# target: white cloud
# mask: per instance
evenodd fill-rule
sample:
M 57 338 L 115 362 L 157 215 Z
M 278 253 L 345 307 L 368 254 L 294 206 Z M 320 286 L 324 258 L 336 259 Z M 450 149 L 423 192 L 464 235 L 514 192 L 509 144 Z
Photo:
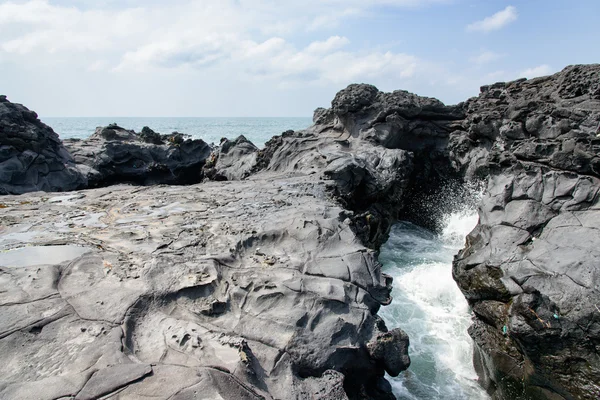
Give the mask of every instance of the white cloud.
M 491 51 L 482 51 L 481 53 L 476 56 L 474 56 L 469 59 L 471 63 L 473 63 L 477 65 L 482 65 L 487 64 L 502 58 L 504 56 L 503 54 L 499 54 Z
M 553 70 L 549 65 L 545 64 L 535 67 L 526 69 L 526 70 L 520 72 L 519 76 L 521 77 L 532 78 L 542 76 L 550 75 L 553 71 Z
M 397 80 L 413 76 L 420 62 L 415 56 L 377 49 L 350 49 L 348 38 L 334 35 L 321 40 L 316 40 L 301 48 L 280 35 L 266 35 L 267 32 L 305 31 L 311 29 L 313 36 L 322 29 L 326 31 L 341 18 L 348 18 L 358 14 L 360 9 L 376 6 L 417 6 L 435 3 L 445 0 L 376 0 L 370 1 L 348 0 L 289 0 L 284 7 L 272 0 L 176 0 L 176 6 L 157 5 L 131 8 L 81 9 L 56 5 L 47 0 L 30 0 L 25 2 L 0 4 L 0 53 L 43 59 L 43 53 L 81 64 L 81 68 L 90 71 L 110 71 L 114 73 L 147 72 L 174 69 L 204 70 L 214 68 L 253 80 L 271 79 L 280 84 L 290 85 L 308 83 L 343 85 L 352 82 L 386 78 Z
M 306 49 L 307 52 L 319 54 L 326 53 L 336 50 L 345 46 L 350 42 L 346 37 L 333 36 L 324 41 L 316 41 L 311 43 Z
M 483 32 L 487 33 L 493 31 L 498 30 L 517 20 L 518 16 L 517 9 L 513 6 L 508 6 L 503 10 L 498 12 L 491 16 L 479 21 L 473 23 L 467 26 L 467 30 L 472 32 L 476 31 Z
M 314 108 L 316 92 L 323 96 L 325 106 L 335 91 L 351 82 L 370 82 L 385 90 L 403 88 L 434 97 L 450 86 L 453 98 L 462 98 L 475 79 L 460 66 L 431 62 L 412 54 L 406 54 L 398 44 L 382 44 L 367 31 L 378 31 L 368 26 L 391 7 L 424 7 L 456 0 L 261 0 L 173 0 L 169 2 L 134 0 L 105 0 L 98 2 L 91 0 L 0 0 L 0 74 L 16 77 L 5 90 L 10 93 L 29 91 L 31 100 L 38 101 L 40 94 L 61 91 L 63 98 L 46 100 L 53 110 L 62 109 L 77 114 L 134 112 L 138 114 L 155 113 L 187 114 L 227 112 L 231 115 L 256 112 L 260 104 L 265 104 L 261 115 L 274 115 L 288 102 L 290 110 L 302 101 Z M 359 29 L 356 34 L 347 32 L 343 23 L 353 18 Z M 489 63 L 496 56 L 483 52 L 474 62 Z M 93 96 L 80 89 L 95 87 Z M 408 38 L 393 37 L 404 45 Z M 85 103 L 90 111 L 82 111 Z

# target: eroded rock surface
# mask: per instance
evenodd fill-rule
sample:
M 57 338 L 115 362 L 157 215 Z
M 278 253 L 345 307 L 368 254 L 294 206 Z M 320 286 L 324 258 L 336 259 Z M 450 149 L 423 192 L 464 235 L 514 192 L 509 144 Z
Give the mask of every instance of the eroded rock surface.
M 234 140 L 230 140 L 225 138 L 222 139 L 218 149 L 214 150 L 210 160 L 205 166 L 204 174 L 208 179 L 221 181 L 228 180 L 240 180 L 244 179 L 250 175 L 256 167 L 259 149 L 242 135 Z
M 569 67 L 554 76 L 484 86 L 481 95 L 463 104 L 468 116 L 451 135 L 451 148 L 456 166 L 470 176 L 486 176 L 487 186 L 481 205 L 479 225 L 467 238 L 467 245 L 454 262 L 454 276 L 463 292 L 473 307 L 476 317 L 470 332 L 477 345 L 477 366 L 485 384 L 497 399 L 600 399 L 600 136 L 600 65 Z
M 87 183 L 84 176 L 77 169 L 72 158 L 63 146 L 57 134 L 49 127 L 41 122 L 35 112 L 31 111 L 22 105 L 9 102 L 5 96 L 0 96 L 0 194 L 18 194 L 35 191 L 64 191 L 73 190 L 84 187 Z
M 385 328 L 375 313 L 382 303 L 389 303 L 389 283 L 381 273 L 376 252 L 363 247 L 348 224 L 347 213 L 327 197 L 324 185 L 308 176 L 235 182 L 210 182 L 195 186 L 151 187 L 116 186 L 72 193 L 68 196 L 3 196 L 0 265 L 4 291 L 1 295 L 2 330 L 0 343 L 2 398 L 27 398 L 33 389 L 24 381 L 53 388 L 43 398 L 66 396 L 93 398 L 113 392 L 112 399 L 151 395 L 166 398 L 184 396 L 185 391 L 203 394 L 198 398 L 306 398 L 301 394 L 315 392 L 314 398 L 346 398 L 342 378 L 331 379 L 337 369 L 359 387 L 381 378 L 384 369 L 376 367 L 364 345 Z M 65 247 L 61 257 L 52 259 L 38 252 L 40 246 Z M 337 397 L 328 392 L 317 397 L 319 378 L 332 388 Z M 12 252 L 21 252 L 17 266 Z

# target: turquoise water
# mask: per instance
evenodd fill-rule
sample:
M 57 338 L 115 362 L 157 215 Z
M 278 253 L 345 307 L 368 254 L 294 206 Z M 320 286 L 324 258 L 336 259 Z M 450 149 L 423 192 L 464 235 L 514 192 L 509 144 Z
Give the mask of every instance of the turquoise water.
M 488 400 L 490 396 L 477 384 L 477 376 L 472 363 L 473 343 L 467 332 L 471 322 L 471 312 L 467 302 L 451 276 L 453 256 L 464 246 L 465 235 L 477 224 L 478 217 L 475 212 L 466 211 L 446 216 L 444 232 L 440 236 L 405 221 L 393 226 L 388 242 L 382 247 L 380 257 L 385 272 L 394 278 L 393 300 L 390 305 L 381 309 L 380 314 L 389 328 L 401 328 L 408 333 L 410 340 L 409 352 L 412 364 L 409 369 L 396 378 L 389 378 L 397 400 Z
M 199 138 L 209 143 L 218 144 L 223 137 L 233 139 L 242 134 L 260 148 L 273 136 L 278 135 L 287 130 L 299 130 L 309 127 L 312 123 L 312 119 L 308 117 L 304 118 L 182 118 L 156 117 L 82 117 L 74 118 L 40 117 L 42 121 L 53 128 L 59 135 L 61 139 L 74 138 L 84 139 L 94 133 L 96 127 L 115 123 L 124 128 L 140 132 L 143 127 L 147 126 L 159 133 L 166 134 L 176 131 L 190 135 L 194 138 Z

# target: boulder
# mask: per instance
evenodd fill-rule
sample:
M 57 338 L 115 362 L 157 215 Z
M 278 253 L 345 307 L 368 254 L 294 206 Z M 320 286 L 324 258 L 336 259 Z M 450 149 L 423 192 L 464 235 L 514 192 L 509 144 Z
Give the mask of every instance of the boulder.
M 214 150 L 210 160 L 205 166 L 205 175 L 212 180 L 241 180 L 249 176 L 256 165 L 259 149 L 242 135 L 234 140 L 230 140 L 223 138 L 218 149 Z

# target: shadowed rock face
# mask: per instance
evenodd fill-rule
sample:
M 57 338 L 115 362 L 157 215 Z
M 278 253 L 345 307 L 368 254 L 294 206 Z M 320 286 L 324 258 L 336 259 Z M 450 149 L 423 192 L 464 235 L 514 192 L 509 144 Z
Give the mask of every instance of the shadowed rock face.
M 53 191 L 72 190 L 84 187 L 87 183 L 83 175 L 76 169 L 72 158 L 63 146 L 55 132 L 39 120 L 36 113 L 19 104 L 10 103 L 5 96 L 0 96 L 0 194 L 18 194 L 35 191 Z
M 599 202 L 600 176 L 600 65 L 569 67 L 554 76 L 485 86 L 480 96 L 464 103 L 467 117 L 451 135 L 450 147 L 455 165 L 469 176 L 485 177 L 488 185 L 479 209 L 480 223 L 467 238 L 467 245 L 454 262 L 454 278 L 473 307 L 476 317 L 470 332 L 478 348 L 476 362 L 485 385 L 500 399 L 524 398 L 541 399 L 596 399 L 600 397 L 600 206 Z

